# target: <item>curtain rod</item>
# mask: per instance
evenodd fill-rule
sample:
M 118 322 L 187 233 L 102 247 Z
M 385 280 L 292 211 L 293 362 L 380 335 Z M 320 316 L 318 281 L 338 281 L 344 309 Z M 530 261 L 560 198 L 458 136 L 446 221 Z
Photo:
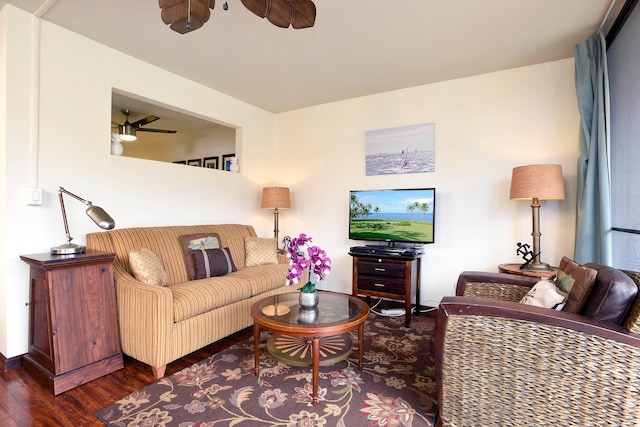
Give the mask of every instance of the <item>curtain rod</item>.
M 612 0 L 608 9 L 599 27 L 598 26 L 598 31 L 603 29 L 604 26 L 612 11 L 615 4 L 616 4 L 617 0 Z

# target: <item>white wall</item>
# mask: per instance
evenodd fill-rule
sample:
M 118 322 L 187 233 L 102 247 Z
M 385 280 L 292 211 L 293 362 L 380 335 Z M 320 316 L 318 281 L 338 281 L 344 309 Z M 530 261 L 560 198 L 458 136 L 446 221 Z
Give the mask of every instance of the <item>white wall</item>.
M 276 154 L 279 184 L 290 186 L 292 193 L 292 209 L 280 213 L 281 235 L 305 232 L 333 258 L 333 272 L 320 288 L 351 292 L 351 260 L 347 253 L 350 246 L 363 243 L 348 240 L 348 190 L 432 187 L 437 188 L 435 244 L 427 246 L 423 261 L 421 301 L 433 305 L 444 296 L 452 294 L 457 277 L 462 270 L 496 271 L 499 263 L 521 261 L 516 254 L 516 242 L 531 242 L 531 203 L 508 200 L 512 167 L 540 163 L 557 163 L 563 166 L 567 198 L 563 201 L 541 202 L 541 240 L 542 260 L 557 265 L 562 255 L 573 255 L 578 116 L 573 81 L 573 59 L 363 97 L 280 114 L 276 118 Z M 364 136 L 367 131 L 423 123 L 435 123 L 436 172 L 432 173 L 366 176 Z
M 249 223 L 254 225 L 259 235 L 268 236 L 272 233 L 272 214 L 259 208 L 261 187 L 270 183 L 271 169 L 264 159 L 273 157 L 273 115 L 267 112 L 147 64 L 34 17 L 8 4 L 1 11 L 0 41 L 7 40 L 7 48 L 3 49 L 3 84 L 8 87 L 4 105 L 1 160 L 7 159 L 6 174 L 2 174 L 3 190 L 4 220 L 0 225 L 4 238 L 0 256 L 0 351 L 6 358 L 26 353 L 28 338 L 28 266 L 19 259 L 19 255 L 48 252 L 51 247 L 64 242 L 64 232 L 56 189 L 62 186 L 102 207 L 115 219 L 117 227 L 209 223 Z M 110 155 L 111 95 L 113 88 L 154 100 L 238 129 L 236 140 L 243 170 L 241 174 Z M 85 234 L 100 230 L 84 213 L 83 205 L 69 197 L 66 204 L 71 233 L 76 243 L 83 243 Z M 27 186 L 41 186 L 44 192 L 44 205 L 28 207 L 25 202 Z

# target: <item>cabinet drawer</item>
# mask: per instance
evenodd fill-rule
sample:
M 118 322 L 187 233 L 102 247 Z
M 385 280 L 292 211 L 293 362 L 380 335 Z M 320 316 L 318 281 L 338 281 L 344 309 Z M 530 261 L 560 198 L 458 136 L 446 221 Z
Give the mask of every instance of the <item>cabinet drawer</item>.
M 392 278 L 358 275 L 358 288 L 364 290 L 402 294 L 404 295 L 405 291 L 405 283 L 404 278 Z
M 360 261 L 358 264 L 358 274 L 367 275 L 371 275 L 389 277 L 397 277 L 404 278 L 406 272 L 406 268 L 405 263 L 396 263 L 382 262 L 378 263 L 374 262 L 366 262 Z

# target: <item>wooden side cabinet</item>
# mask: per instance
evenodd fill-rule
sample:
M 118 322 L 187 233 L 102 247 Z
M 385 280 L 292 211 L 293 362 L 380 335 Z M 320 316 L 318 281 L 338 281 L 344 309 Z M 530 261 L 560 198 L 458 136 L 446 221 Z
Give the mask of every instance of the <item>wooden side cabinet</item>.
M 20 256 L 30 267 L 29 353 L 23 356 L 23 365 L 28 373 L 55 395 L 115 371 L 123 368 L 112 267 L 114 254 L 91 251 L 82 254 L 64 255 L 52 255 L 48 253 Z
M 419 315 L 419 306 L 421 259 L 421 255 L 411 256 L 383 255 L 379 254 L 363 254 L 350 252 L 353 262 L 353 269 L 352 296 L 363 295 L 404 301 L 405 315 L 405 326 L 409 328 L 411 321 L 412 299 L 415 295 L 416 309 L 416 316 Z

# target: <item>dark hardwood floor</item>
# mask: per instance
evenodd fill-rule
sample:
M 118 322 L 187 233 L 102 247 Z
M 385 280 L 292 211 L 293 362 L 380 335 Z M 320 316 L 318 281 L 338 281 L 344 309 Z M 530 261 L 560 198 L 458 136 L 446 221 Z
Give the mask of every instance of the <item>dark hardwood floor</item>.
M 70 390 L 57 396 L 53 395 L 41 386 L 22 368 L 8 372 L 0 372 L 0 427 L 81 426 L 105 426 L 95 415 L 96 412 L 125 396 L 156 381 L 149 366 L 125 356 L 123 369 Z M 242 340 L 249 338 L 254 334 L 250 327 L 190 354 L 167 365 L 166 376 L 171 375 L 204 359 Z M 420 315 L 435 317 L 435 311 L 429 311 Z M 389 305 L 384 303 L 380 308 Z
M 41 386 L 22 368 L 8 372 L 0 372 L 0 427 L 54 426 L 105 426 L 94 414 L 119 399 L 139 389 L 156 381 L 149 366 L 125 356 L 125 368 L 58 395 L 54 396 Z M 167 376 L 198 362 L 231 345 L 252 336 L 252 327 L 241 331 L 186 356 L 168 365 L 166 372 Z

